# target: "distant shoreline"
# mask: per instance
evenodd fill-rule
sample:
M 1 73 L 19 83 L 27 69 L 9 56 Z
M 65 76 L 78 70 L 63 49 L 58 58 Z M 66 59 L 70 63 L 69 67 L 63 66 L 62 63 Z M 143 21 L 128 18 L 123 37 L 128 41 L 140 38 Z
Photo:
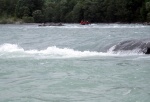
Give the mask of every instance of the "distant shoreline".
M 56 27 L 58 23 L 59 24 L 59 22 L 55 23 L 53 22 L 39 23 L 28 23 L 21 21 L 12 21 L 14 22 L 1 23 L 0 21 L 0 25 L 12 25 L 10 24 L 15 25 L 37 25 L 41 26 L 39 25 L 44 26 L 43 24 L 45 24 L 45 26 L 52 26 L 56 24 Z M 150 25 L 150 22 L 135 22 L 129 23 L 125 22 L 127 23 L 121 22 L 116 22 L 112 23 L 108 22 L 95 22 L 90 24 L 139 24 L 146 25 Z M 79 24 L 81 23 L 70 23 L 64 22 L 66 23 L 61 22 L 63 26 L 63 24 Z M 52 25 L 47 25 L 49 24 L 54 24 Z M 58 25 L 58 26 L 59 26 L 60 25 Z

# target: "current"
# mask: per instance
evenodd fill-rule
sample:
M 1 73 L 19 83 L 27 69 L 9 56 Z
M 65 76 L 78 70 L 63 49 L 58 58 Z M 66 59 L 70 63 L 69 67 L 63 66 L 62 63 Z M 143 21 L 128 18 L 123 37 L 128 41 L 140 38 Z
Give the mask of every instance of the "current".
M 150 26 L 139 24 L 93 24 L 89 25 L 69 24 L 64 24 L 64 26 L 38 26 L 38 24 L 23 24 L 19 25 L 15 24 L 9 24 L 5 25 L 0 25 L 0 102 L 149 102 L 150 98 L 150 62 L 150 56 L 144 54 L 140 48 L 145 50 L 139 42 L 134 44 L 129 42 L 139 41 L 145 43 L 150 43 Z

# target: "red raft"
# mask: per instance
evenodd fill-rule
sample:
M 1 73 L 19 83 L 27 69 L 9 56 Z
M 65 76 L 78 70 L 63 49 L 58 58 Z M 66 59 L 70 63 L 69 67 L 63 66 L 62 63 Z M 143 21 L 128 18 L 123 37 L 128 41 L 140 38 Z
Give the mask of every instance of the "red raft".
M 82 25 L 86 25 L 91 24 L 87 21 L 81 21 L 80 24 Z

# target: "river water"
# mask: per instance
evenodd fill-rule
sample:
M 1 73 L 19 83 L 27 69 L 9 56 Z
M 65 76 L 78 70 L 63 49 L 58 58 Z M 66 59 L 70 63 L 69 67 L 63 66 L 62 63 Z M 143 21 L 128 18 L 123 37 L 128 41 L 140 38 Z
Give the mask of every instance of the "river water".
M 36 24 L 27 25 L 26 24 L 22 25 L 0 25 L 0 102 L 149 102 L 150 98 L 150 56 L 139 53 L 135 51 L 124 51 L 114 52 L 111 50 L 114 45 L 122 41 L 133 39 L 141 39 L 150 38 L 150 26 L 148 26 L 137 24 L 93 24 L 89 25 L 69 24 L 63 24 L 66 26 L 47 26 L 43 27 Z

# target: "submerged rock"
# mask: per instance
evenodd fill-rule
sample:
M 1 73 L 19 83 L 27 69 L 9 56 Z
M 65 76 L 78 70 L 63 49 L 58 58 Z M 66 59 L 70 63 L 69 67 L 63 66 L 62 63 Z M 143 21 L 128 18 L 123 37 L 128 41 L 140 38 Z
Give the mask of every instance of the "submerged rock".
M 146 54 L 150 54 L 150 39 L 144 39 L 142 40 L 130 40 L 124 41 L 119 43 L 114 46 L 113 51 L 117 52 L 118 51 L 130 51 L 137 50 L 140 54 L 140 52 Z
M 43 23 L 38 26 L 65 26 L 61 23 Z

